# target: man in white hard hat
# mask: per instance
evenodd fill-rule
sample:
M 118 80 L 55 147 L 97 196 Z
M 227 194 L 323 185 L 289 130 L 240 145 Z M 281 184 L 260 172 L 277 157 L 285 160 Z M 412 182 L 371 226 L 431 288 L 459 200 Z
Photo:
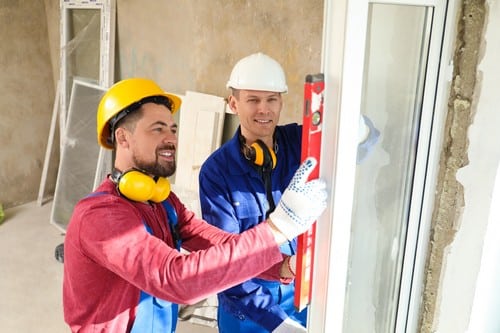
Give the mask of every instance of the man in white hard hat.
M 302 126 L 297 124 L 278 125 L 280 115 L 283 105 L 283 96 L 288 90 L 285 74 L 280 64 L 272 58 L 262 53 L 256 53 L 240 59 L 233 68 L 226 87 L 232 91 L 228 99 L 229 108 L 238 116 L 240 125 L 232 138 L 209 157 L 201 167 L 199 178 L 201 208 L 204 219 L 215 226 L 233 233 L 241 233 L 263 222 L 275 208 L 294 173 L 300 163 Z M 298 314 L 293 305 L 295 266 L 296 238 L 280 247 L 285 259 L 283 269 L 291 279 L 284 279 L 280 282 L 271 281 L 264 276 L 254 278 L 218 294 L 218 321 L 219 331 L 223 333 L 262 332 L 306 332 L 307 308 Z M 360 117 L 358 156 L 358 164 L 364 159 L 377 140 L 379 133 L 367 117 Z
M 263 222 L 275 208 L 300 163 L 301 151 L 301 126 L 297 124 L 278 126 L 279 119 L 283 104 L 282 96 L 288 89 L 283 69 L 277 61 L 262 53 L 257 53 L 246 57 L 237 62 L 232 71 L 226 87 L 232 90 L 228 100 L 229 107 L 239 118 L 240 125 L 232 138 L 209 157 L 202 166 L 200 173 L 200 200 L 203 217 L 206 221 L 224 230 L 234 233 L 241 233 Z M 280 282 L 268 280 L 265 276 L 259 276 L 218 294 L 218 320 L 219 332 L 226 333 L 257 332 L 306 332 L 307 309 L 296 313 L 293 303 L 294 286 L 296 239 L 291 239 L 280 247 L 285 260 L 284 270 L 288 271 L 289 279 L 284 279 Z

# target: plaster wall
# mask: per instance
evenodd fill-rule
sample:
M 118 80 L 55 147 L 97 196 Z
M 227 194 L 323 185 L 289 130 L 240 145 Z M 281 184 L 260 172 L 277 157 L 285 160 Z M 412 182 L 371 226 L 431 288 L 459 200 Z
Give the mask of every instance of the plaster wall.
M 487 299 L 476 296 L 479 301 L 474 302 L 475 294 L 486 291 L 478 283 L 481 269 L 491 272 L 495 263 L 481 258 L 492 254 L 484 251 L 485 240 L 489 235 L 485 233 L 492 221 L 489 214 L 494 212 L 492 197 L 500 156 L 498 123 L 500 125 L 500 115 L 497 111 L 498 97 L 497 79 L 500 74 L 500 68 L 496 59 L 500 48 L 498 32 L 500 27 L 500 5 L 496 0 L 486 1 L 463 1 L 459 16 L 455 52 L 453 86 L 450 96 L 445 139 L 441 161 L 441 170 L 437 191 L 425 290 L 421 332 L 438 332 L 442 333 L 471 332 L 493 333 L 491 321 L 495 321 L 496 316 L 484 310 L 499 300 L 493 297 Z M 490 281 L 484 275 L 482 281 Z M 475 320 L 471 322 L 473 312 Z
M 323 15 L 323 0 L 235 1 L 213 0 L 209 2 L 190 0 L 159 1 L 155 0 L 116 0 L 116 34 L 115 81 L 126 77 L 141 76 L 154 79 L 165 89 L 182 95 L 189 90 L 222 96 L 228 95 L 225 86 L 233 64 L 242 57 L 261 50 L 276 59 L 283 65 L 288 79 L 289 93 L 285 97 L 285 107 L 280 122 L 301 121 L 304 76 L 320 71 Z M 36 199 L 40 182 L 49 130 L 56 83 L 59 76 L 59 0 L 1 0 L 0 5 L 0 41 L 4 46 L 0 51 L 0 65 L 4 72 L 0 78 L 0 85 L 6 87 L 0 99 L 0 141 L 6 146 L 0 152 L 0 201 L 7 207 L 16 206 Z M 55 189 L 56 169 L 53 168 L 47 183 L 47 193 Z M 58 159 L 57 152 L 51 163 L 57 167 Z M 13 141 L 17 145 L 6 145 Z
M 50 125 L 54 93 L 54 85 L 45 8 L 43 1 L 17 0 L 1 0 L 0 5 L 0 69 L 0 88 L 2 92 L 0 98 L 0 141 L 1 145 L 0 156 L 0 201 L 6 208 L 22 204 L 36 199 L 39 187 Z M 55 181 L 55 167 L 53 167 L 50 180 L 53 190 Z
M 225 97 L 228 93 L 225 86 L 231 70 L 236 61 L 249 54 L 260 51 L 269 54 L 281 63 L 286 73 L 290 93 L 285 98 L 285 109 L 281 117 L 281 122 L 301 121 L 303 94 L 303 83 L 306 74 L 320 71 L 323 16 L 323 1 L 319 0 L 306 1 L 290 0 L 268 1 L 264 0 L 242 1 L 211 0 L 210 2 L 176 0 L 165 2 L 159 2 L 154 0 L 136 1 L 117 0 L 117 51 L 115 75 L 117 79 L 135 76 L 146 76 L 158 81 L 166 89 L 182 95 L 187 89 Z
M 453 221 L 456 236 L 447 249 L 447 257 L 443 271 L 441 294 L 442 301 L 439 307 L 439 320 L 434 324 L 438 332 L 476 332 L 491 333 L 499 331 L 491 326 L 482 330 L 468 330 L 473 306 L 479 307 L 476 311 L 482 311 L 488 320 L 498 320 L 497 315 L 489 316 L 492 303 L 481 304 L 473 302 L 476 289 L 482 287 L 477 282 L 481 266 L 486 269 L 497 263 L 480 260 L 489 254 L 484 249 L 486 236 L 495 237 L 486 233 L 490 224 L 497 223 L 488 217 L 495 211 L 492 200 L 496 175 L 500 159 L 500 132 L 498 128 L 500 117 L 498 110 L 498 78 L 500 74 L 500 66 L 498 66 L 500 19 L 500 5 L 497 1 L 470 1 L 471 8 L 464 7 L 468 18 L 479 23 L 469 22 L 467 27 L 474 28 L 466 39 L 476 35 L 480 43 L 475 51 L 478 63 L 475 86 L 470 97 L 470 110 L 465 112 L 470 123 L 466 138 L 468 139 L 468 163 L 457 170 L 457 180 L 463 187 L 463 208 L 461 216 Z M 484 25 L 478 22 L 484 12 Z M 495 294 L 494 289 L 490 289 L 491 294 Z
M 321 58 L 321 39 L 323 20 L 323 0 L 234 1 L 214 0 L 208 2 L 192 0 L 179 0 L 167 1 L 145 0 L 141 1 L 117 0 L 115 80 L 136 76 L 150 77 L 155 80 L 165 89 L 182 95 L 189 90 L 222 96 L 228 95 L 225 85 L 233 64 L 243 56 L 259 51 L 265 52 L 282 63 L 287 75 L 289 92 L 285 97 L 285 108 L 280 122 L 301 121 L 304 75 L 320 71 Z M 0 201 L 7 207 L 15 206 L 36 199 L 42 170 L 51 117 L 55 86 L 59 75 L 59 0 L 30 1 L 26 0 L 5 0 L 0 3 L 0 40 L 3 45 L 13 45 L 0 50 L 0 64 L 8 64 L 7 69 L 0 79 L 0 84 L 8 86 L 8 93 L 0 97 L 2 111 L 0 125 L 0 141 L 7 146 L 7 142 L 17 142 L 0 152 L 0 189 Z M 24 124 L 23 131 L 16 130 L 21 118 L 30 119 L 29 125 Z M 55 188 L 55 178 L 49 179 L 48 190 Z M 24 103 L 17 103 L 20 96 L 24 96 Z M 29 91 L 30 97 L 26 101 L 25 91 Z M 19 155 L 20 150 L 25 157 Z

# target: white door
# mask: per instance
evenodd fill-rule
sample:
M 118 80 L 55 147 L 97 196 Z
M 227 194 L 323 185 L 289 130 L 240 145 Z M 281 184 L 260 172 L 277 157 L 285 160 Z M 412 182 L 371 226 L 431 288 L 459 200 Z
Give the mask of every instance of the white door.
M 442 138 L 441 134 L 447 109 L 446 102 L 450 72 L 451 19 L 455 1 L 436 0 L 408 1 L 331 0 L 325 2 L 325 20 L 322 68 L 325 75 L 325 106 L 323 140 L 329 143 L 322 146 L 321 175 L 328 180 L 331 190 L 330 208 L 319 221 L 309 325 L 309 332 L 382 332 L 417 332 L 419 306 L 437 166 Z M 380 133 L 378 141 L 363 161 L 356 164 L 358 118 L 360 113 L 368 117 Z

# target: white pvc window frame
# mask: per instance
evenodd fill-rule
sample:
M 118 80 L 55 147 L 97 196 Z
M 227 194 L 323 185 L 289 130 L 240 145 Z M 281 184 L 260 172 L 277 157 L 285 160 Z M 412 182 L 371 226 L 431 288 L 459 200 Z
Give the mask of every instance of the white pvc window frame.
M 86 79 L 74 78 L 72 84 L 72 94 L 69 102 L 65 137 L 65 141 L 61 149 L 61 155 L 58 175 L 51 212 L 50 222 L 64 233 L 69 222 L 75 204 L 82 198 L 92 191 L 95 174 L 95 167 L 100 151 L 99 146 L 95 144 L 96 110 L 100 99 L 106 90 L 100 86 Z
M 66 59 L 71 51 L 70 50 L 73 46 L 70 44 L 75 36 L 71 35 L 70 28 L 70 11 L 79 9 L 88 10 L 98 10 L 100 14 L 100 38 L 99 61 L 99 76 L 97 84 L 107 88 L 113 83 L 114 75 L 114 53 L 116 4 L 114 0 L 102 0 L 98 1 L 78 0 L 60 0 L 61 19 L 60 40 L 61 40 L 60 57 L 61 61 L 60 68 L 60 80 L 61 84 L 60 105 L 60 124 L 63 134 L 67 113 L 69 92 L 66 90 L 71 87 L 68 66 Z
M 61 61 L 60 68 L 60 86 L 59 99 L 59 118 L 61 138 L 61 148 L 63 148 L 65 128 L 67 120 L 69 89 L 72 80 L 68 67 L 67 58 L 71 48 L 74 36 L 71 35 L 69 25 L 70 12 L 73 10 L 95 10 L 99 11 L 100 21 L 98 79 L 96 83 L 103 88 L 109 88 L 114 82 L 115 33 L 116 11 L 116 0 L 60 0 L 61 19 L 60 40 L 61 40 L 60 57 Z M 94 180 L 94 188 L 96 188 L 102 179 L 102 175 L 109 171 L 105 169 L 111 158 L 110 153 L 101 148 L 96 163 L 96 172 Z
M 326 88 L 324 98 L 325 106 L 323 140 L 336 150 L 322 146 L 321 177 L 327 180 L 331 193 L 328 209 L 319 220 L 316 243 L 315 270 L 313 278 L 313 296 L 310 307 L 308 328 L 310 332 L 343 332 L 348 270 L 352 211 L 345 208 L 353 206 L 355 175 L 358 119 L 361 106 L 363 71 L 369 7 L 370 3 L 427 6 L 433 8 L 433 19 L 424 95 L 423 108 L 431 108 L 435 112 L 424 112 L 420 132 L 427 135 L 419 140 L 418 151 L 426 154 L 425 158 L 417 158 L 414 187 L 418 192 L 412 193 L 412 201 L 419 203 L 410 210 L 410 225 L 419 225 L 414 230 L 408 230 L 395 332 L 417 332 L 420 304 L 434 195 L 447 103 L 447 94 L 451 77 L 451 50 L 454 33 L 454 15 L 457 5 L 456 0 L 373 1 L 365 0 L 325 0 L 322 60 L 322 71 L 325 75 Z

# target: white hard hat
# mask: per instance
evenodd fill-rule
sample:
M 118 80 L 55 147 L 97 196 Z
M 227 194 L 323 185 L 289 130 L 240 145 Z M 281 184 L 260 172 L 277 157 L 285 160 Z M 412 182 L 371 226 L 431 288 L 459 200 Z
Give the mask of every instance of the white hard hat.
M 233 68 L 229 80 L 226 85 L 226 88 L 242 89 L 247 90 L 270 91 L 275 92 L 286 93 L 288 89 L 286 82 L 285 74 L 280 64 L 272 58 L 260 52 L 248 56 L 239 60 Z

